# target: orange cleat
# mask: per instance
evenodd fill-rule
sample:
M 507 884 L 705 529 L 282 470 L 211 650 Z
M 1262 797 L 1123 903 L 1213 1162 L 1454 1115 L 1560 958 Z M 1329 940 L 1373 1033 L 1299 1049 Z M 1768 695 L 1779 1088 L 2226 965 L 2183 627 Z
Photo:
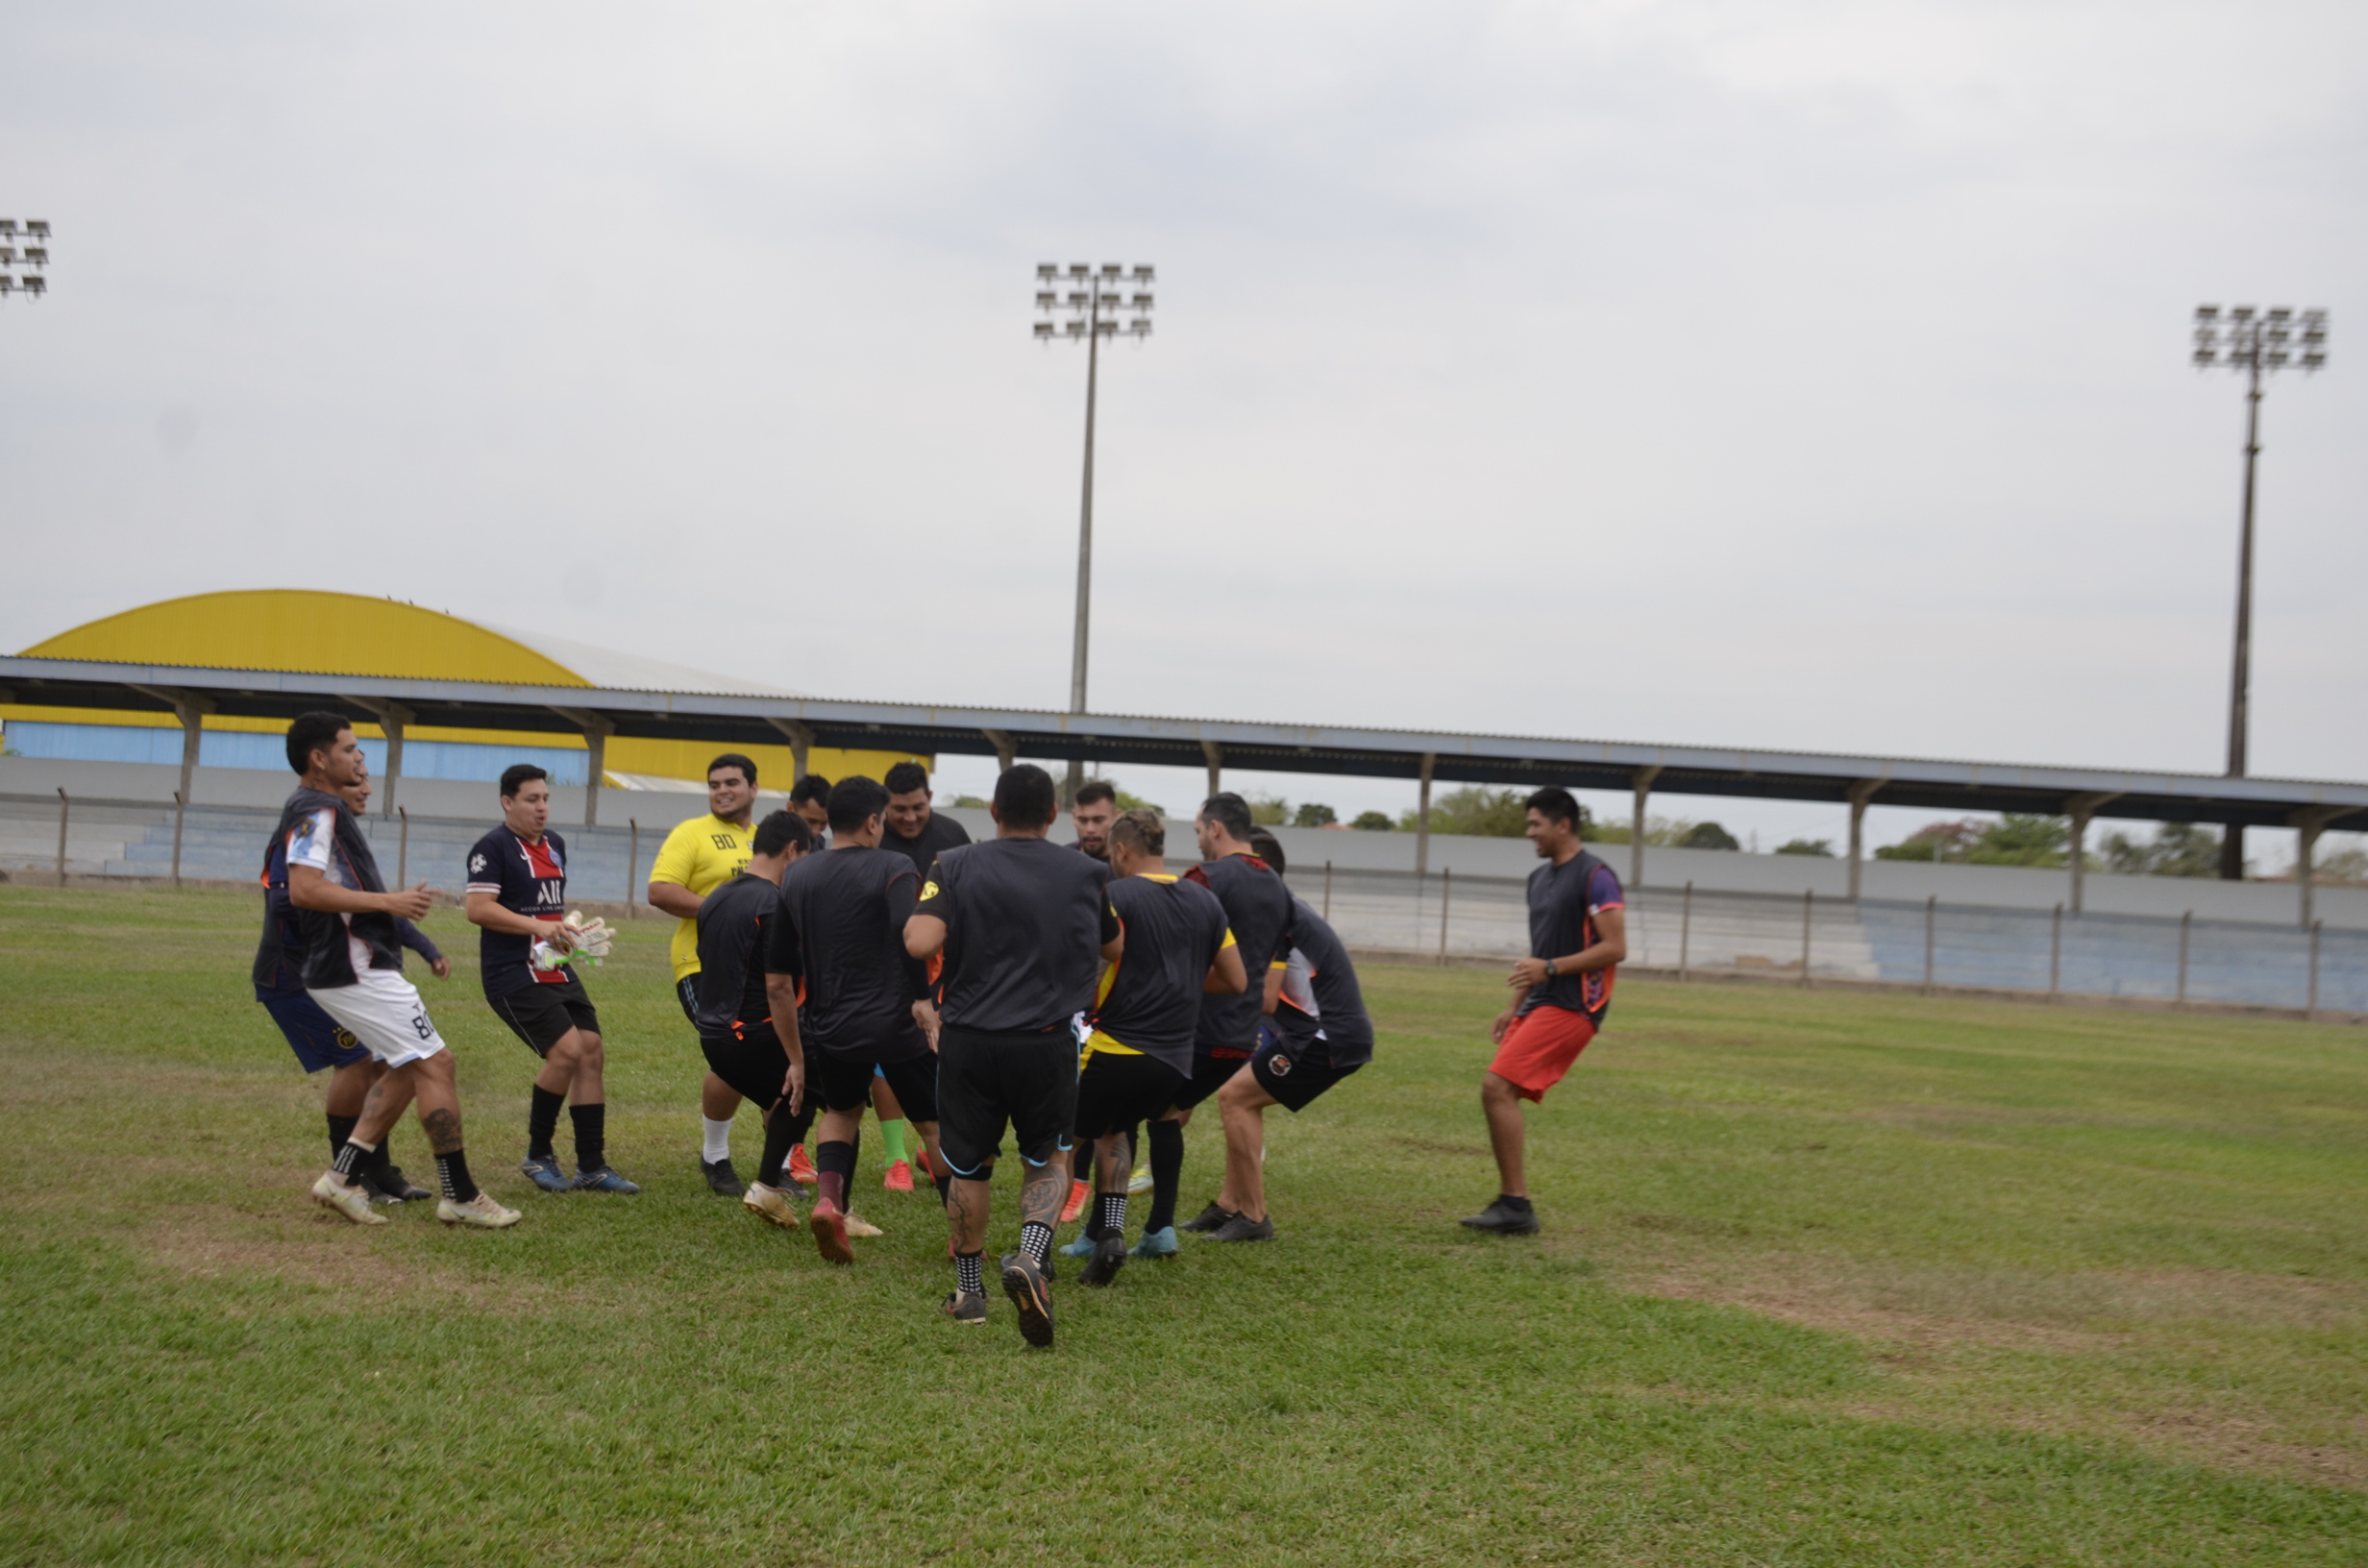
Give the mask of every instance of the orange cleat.
M 1065 1224 L 1073 1222 L 1083 1211 L 1093 1192 L 1088 1182 L 1073 1180 L 1071 1191 L 1060 1215 L 1059 1222 Z
M 849 1241 L 846 1214 L 826 1198 L 817 1203 L 809 1215 L 809 1225 L 821 1254 L 827 1262 L 840 1265 L 851 1264 L 853 1257 Z
M 816 1169 L 802 1145 L 793 1147 L 785 1168 L 792 1180 L 801 1185 L 814 1186 L 818 1179 Z
M 915 1190 L 911 1166 L 905 1161 L 897 1161 L 888 1165 L 883 1178 L 883 1188 L 889 1191 L 909 1192 Z
M 916 1139 L 912 1159 L 914 1166 L 923 1177 L 933 1182 L 937 1175 L 932 1166 L 925 1145 L 921 1145 Z

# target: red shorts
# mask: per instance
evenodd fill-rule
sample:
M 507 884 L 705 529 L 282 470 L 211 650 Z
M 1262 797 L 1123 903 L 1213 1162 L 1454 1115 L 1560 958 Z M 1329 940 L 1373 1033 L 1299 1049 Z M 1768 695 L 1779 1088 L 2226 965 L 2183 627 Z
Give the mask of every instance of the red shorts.
M 1513 1021 L 1489 1070 L 1512 1083 L 1520 1096 L 1536 1102 L 1567 1073 L 1595 1033 L 1595 1026 L 1583 1013 L 1542 1004 Z

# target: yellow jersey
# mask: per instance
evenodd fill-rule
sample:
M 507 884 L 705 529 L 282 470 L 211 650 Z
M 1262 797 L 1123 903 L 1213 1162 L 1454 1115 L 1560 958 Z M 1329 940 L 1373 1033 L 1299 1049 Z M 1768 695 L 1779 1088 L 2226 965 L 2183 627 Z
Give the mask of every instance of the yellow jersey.
M 678 823 L 669 834 L 652 866 L 649 880 L 677 884 L 703 898 L 745 870 L 752 857 L 753 829 L 708 814 Z M 700 971 L 697 919 L 681 919 L 672 938 L 670 951 L 676 982 Z

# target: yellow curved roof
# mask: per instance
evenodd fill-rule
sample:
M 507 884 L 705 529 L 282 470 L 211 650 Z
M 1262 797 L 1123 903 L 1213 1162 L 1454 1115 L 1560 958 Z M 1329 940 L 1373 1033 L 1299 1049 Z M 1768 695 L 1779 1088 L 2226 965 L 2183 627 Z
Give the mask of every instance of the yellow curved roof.
M 511 637 L 443 613 L 390 600 L 331 592 L 282 589 L 219 592 L 160 601 L 86 624 L 23 650 L 23 656 L 220 668 L 584 687 L 592 683 L 555 660 Z

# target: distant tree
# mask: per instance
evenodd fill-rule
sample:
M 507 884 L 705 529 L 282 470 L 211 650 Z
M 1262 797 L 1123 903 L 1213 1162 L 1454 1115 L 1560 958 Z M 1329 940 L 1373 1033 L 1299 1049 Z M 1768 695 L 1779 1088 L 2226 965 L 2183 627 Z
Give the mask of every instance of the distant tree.
M 1258 794 L 1249 798 L 1252 820 L 1255 824 L 1271 827 L 1289 824 L 1291 814 L 1291 807 L 1288 801 L 1280 797 Z
M 1781 855 L 1795 855 L 1833 858 L 1835 853 L 1831 840 L 1822 839 L 1814 840 L 1796 838 L 1779 846 L 1773 853 Z
M 2368 849 L 2356 845 L 2314 858 L 2313 879 L 2332 882 L 2368 882 Z
M 1936 862 L 1966 860 L 1987 825 L 1974 818 L 1953 821 L 1931 822 L 1899 844 L 1877 847 L 1873 853 L 1876 859 Z
M 990 804 L 990 800 L 974 795 L 963 794 L 956 796 L 952 803 L 953 807 L 986 809 Z
M 1147 809 L 1164 817 L 1168 815 L 1165 807 L 1134 795 L 1113 783 L 1115 804 L 1122 810 Z
M 1337 812 L 1330 805 L 1317 802 L 1303 802 L 1297 808 L 1294 816 L 1292 825 L 1303 828 L 1320 828 L 1329 826 L 1338 821 Z
M 1739 851 L 1741 846 L 1739 841 L 1716 821 L 1706 821 L 1693 825 L 1675 845 L 1682 848 L 1728 851 Z
M 2218 874 L 2221 837 L 2216 830 L 2189 823 L 2168 822 L 2158 825 L 2152 842 L 2140 842 L 2119 831 L 2109 836 L 2104 846 L 2105 869 L 2120 873 L 2195 877 L 2212 877 Z
M 1429 827 L 1436 833 L 1505 837 L 1523 837 L 1526 825 L 1526 792 L 1511 788 L 1492 789 L 1481 786 L 1464 786 L 1433 798 Z M 1403 813 L 1398 821 L 1399 830 L 1414 831 L 1418 825 L 1416 812 Z
M 1999 821 L 1985 827 L 1964 857 L 1975 864 L 2036 867 L 2063 867 L 2068 861 L 2070 831 L 2068 819 L 2056 816 L 2006 813 Z
M 1355 817 L 1350 825 L 1355 831 L 1391 831 L 1395 825 L 1387 814 L 1378 810 L 1368 810 Z

